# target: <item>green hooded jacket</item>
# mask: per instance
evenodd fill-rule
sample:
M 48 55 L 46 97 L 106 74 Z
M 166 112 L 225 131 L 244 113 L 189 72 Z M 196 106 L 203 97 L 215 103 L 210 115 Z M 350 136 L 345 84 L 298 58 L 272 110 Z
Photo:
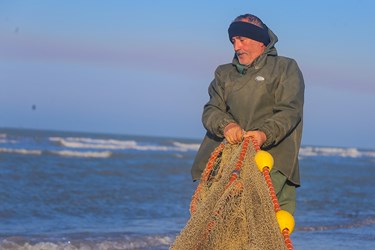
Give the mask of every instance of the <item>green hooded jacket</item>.
M 224 140 L 223 131 L 225 126 L 232 122 L 239 124 L 245 131 L 254 130 L 263 131 L 268 138 L 261 148 L 267 151 L 274 157 L 274 168 L 284 174 L 296 186 L 300 186 L 298 156 L 302 135 L 304 92 L 304 82 L 302 74 L 295 60 L 277 55 L 277 51 L 274 46 L 278 39 L 276 35 L 269 29 L 270 42 L 263 53 L 247 67 L 241 66 L 235 56 L 231 64 L 220 65 L 215 72 L 215 77 L 209 87 L 209 101 L 204 107 L 202 122 L 207 131 L 199 149 L 191 170 L 193 180 L 199 180 L 212 151 Z

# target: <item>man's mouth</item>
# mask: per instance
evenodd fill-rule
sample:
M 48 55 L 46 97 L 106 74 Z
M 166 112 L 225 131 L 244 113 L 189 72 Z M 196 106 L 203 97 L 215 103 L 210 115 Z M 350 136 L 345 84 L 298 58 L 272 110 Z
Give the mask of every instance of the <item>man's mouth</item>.
M 247 54 L 244 52 L 237 52 L 236 54 L 237 56 L 241 56 Z

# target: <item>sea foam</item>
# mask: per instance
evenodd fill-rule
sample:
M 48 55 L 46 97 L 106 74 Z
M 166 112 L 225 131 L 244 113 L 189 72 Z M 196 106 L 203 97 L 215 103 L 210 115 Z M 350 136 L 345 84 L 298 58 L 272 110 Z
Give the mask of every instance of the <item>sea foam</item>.
M 100 241 L 94 240 L 85 240 L 87 239 L 69 241 L 69 240 L 61 242 L 51 242 L 47 241 L 34 243 L 26 241 L 28 239 L 20 239 L 16 238 L 4 239 L 0 242 L 0 249 L 9 250 L 38 250 L 42 249 L 55 250 L 59 250 L 64 249 L 68 250 L 91 249 L 99 249 L 103 250 L 118 249 L 166 249 L 172 243 L 175 237 L 171 236 L 155 235 L 157 236 L 129 237 L 125 237 L 124 239 L 112 240 L 106 240 Z
M 179 151 L 184 152 L 190 150 L 198 150 L 200 144 L 190 144 L 178 142 L 173 142 L 173 146 L 158 145 L 146 144 L 141 144 L 133 140 L 126 140 L 104 139 L 83 138 L 73 137 L 68 137 L 64 138 L 60 137 L 52 137 L 48 139 L 65 147 L 70 148 L 93 149 L 123 150 L 128 150 L 151 151 Z
M 331 156 L 348 157 L 355 158 L 367 156 L 365 157 L 375 157 L 375 152 L 368 152 L 360 151 L 356 148 L 348 148 L 328 147 L 301 147 L 299 153 L 300 156 Z
M 90 152 L 92 151 L 85 152 L 75 151 L 64 150 L 60 151 L 51 151 L 50 153 L 61 156 L 71 157 L 75 157 L 94 158 L 106 158 L 111 157 L 112 153 L 108 151 L 96 152 Z
M 0 153 L 8 153 L 19 154 L 36 155 L 41 155 L 42 153 L 42 151 L 40 150 L 36 150 L 20 149 L 3 148 L 0 148 Z

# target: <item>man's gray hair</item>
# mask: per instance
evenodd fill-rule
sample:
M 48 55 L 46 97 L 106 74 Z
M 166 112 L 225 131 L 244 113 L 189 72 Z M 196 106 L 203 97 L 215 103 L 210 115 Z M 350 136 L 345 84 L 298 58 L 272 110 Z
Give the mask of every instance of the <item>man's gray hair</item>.
M 244 14 L 235 18 L 233 22 L 242 21 L 244 21 L 250 23 L 259 27 L 265 29 L 266 26 L 265 25 L 261 20 L 261 19 L 254 15 L 250 14 Z

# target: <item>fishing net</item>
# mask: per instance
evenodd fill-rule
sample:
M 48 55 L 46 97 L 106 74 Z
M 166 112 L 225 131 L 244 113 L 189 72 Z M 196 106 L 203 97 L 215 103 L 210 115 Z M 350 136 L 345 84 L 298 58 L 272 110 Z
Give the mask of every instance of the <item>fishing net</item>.
M 244 142 L 239 145 L 221 144 L 212 154 L 202 175 L 201 180 L 193 196 L 190 207 L 191 216 L 187 223 L 170 248 L 172 250 L 191 250 L 195 249 L 214 250 L 230 250 L 245 249 L 250 250 L 287 249 L 276 219 L 274 208 L 266 182 L 262 174 L 254 163 L 255 148 L 251 145 L 245 147 Z

